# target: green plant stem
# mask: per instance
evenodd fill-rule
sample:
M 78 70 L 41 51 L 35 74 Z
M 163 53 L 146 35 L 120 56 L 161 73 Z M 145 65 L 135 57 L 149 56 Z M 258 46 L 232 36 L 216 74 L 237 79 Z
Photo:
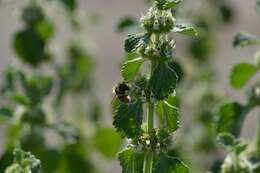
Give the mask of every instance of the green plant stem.
M 147 112 L 147 131 L 149 135 L 152 135 L 152 133 L 154 126 L 154 104 L 151 100 L 148 102 L 147 109 L 148 109 Z M 145 153 L 144 164 L 144 173 L 152 173 L 153 165 L 153 152 L 149 150 Z M 155 67 L 155 63 L 153 62 L 152 61 L 151 68 L 151 74 L 150 74 L 151 76 L 153 72 Z
M 148 103 L 147 118 L 147 130 L 150 135 L 151 135 L 154 127 L 154 103 L 150 102 Z M 152 151 L 148 150 L 145 154 L 144 167 L 144 173 L 152 173 L 153 165 L 153 155 Z
M 154 127 L 154 114 L 153 116 L 154 112 L 154 103 L 150 102 L 148 104 L 148 115 L 147 113 L 148 128 L 147 129 L 149 134 L 151 134 Z
M 152 173 L 153 165 L 153 153 L 149 151 L 148 150 L 145 156 L 144 165 L 144 173 Z
M 258 155 L 260 156 L 260 117 L 259 115 L 258 129 L 256 141 L 256 150 Z M 259 112 L 260 114 L 260 109 Z

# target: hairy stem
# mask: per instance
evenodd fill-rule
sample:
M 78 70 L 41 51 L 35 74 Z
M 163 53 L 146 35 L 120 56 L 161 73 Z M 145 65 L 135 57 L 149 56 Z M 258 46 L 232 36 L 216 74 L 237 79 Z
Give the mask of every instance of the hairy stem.
M 155 107 L 153 102 L 151 100 L 148 102 L 147 109 L 148 109 L 147 112 L 147 131 L 149 135 L 151 135 L 154 127 L 154 107 Z M 144 166 L 144 173 L 152 173 L 153 165 L 153 153 L 152 151 L 148 151 L 145 153 Z M 152 62 L 151 67 L 151 74 L 150 74 L 151 76 L 155 67 L 155 64 L 156 63 Z M 150 140 L 149 142 L 151 143 Z

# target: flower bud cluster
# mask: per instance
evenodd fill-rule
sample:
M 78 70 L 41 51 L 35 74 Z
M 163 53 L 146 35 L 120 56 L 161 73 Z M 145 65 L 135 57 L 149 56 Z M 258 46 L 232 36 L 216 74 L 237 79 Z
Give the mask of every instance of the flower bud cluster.
M 164 11 L 162 11 L 154 7 L 152 7 L 147 14 L 140 19 L 141 23 L 141 26 L 149 33 L 156 33 L 154 34 L 166 33 L 170 32 L 173 28 L 176 22 L 176 20 L 173 16 L 170 10 Z
M 173 54 L 173 50 L 175 47 L 175 41 L 167 38 L 160 38 L 157 43 L 146 45 L 148 46 L 142 47 L 140 48 L 140 52 L 143 57 L 148 58 L 152 60 L 164 61 L 169 60 L 171 59 Z
M 229 155 L 228 155 L 224 161 L 224 162 L 221 168 L 221 173 L 251 173 L 250 169 L 250 165 L 246 159 L 240 156 L 235 155 L 231 154 Z

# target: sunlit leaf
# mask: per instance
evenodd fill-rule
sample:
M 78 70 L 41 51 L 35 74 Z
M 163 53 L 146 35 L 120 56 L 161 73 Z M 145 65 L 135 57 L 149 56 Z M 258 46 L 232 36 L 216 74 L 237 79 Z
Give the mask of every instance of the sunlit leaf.
M 174 106 L 169 104 L 169 103 L 165 101 L 162 101 L 157 104 L 157 111 L 160 116 L 160 120 L 163 128 L 172 132 L 176 131 L 179 127 L 180 122 L 179 121 L 179 113 L 178 108 Z
M 197 36 L 198 34 L 195 28 L 191 27 L 189 27 L 181 25 L 177 25 L 173 28 L 172 32 L 177 33 L 178 33 L 189 36 Z
M 144 62 L 145 61 L 144 59 L 140 57 L 141 58 L 137 58 L 130 60 L 127 61 L 123 64 L 121 72 L 123 77 L 125 81 L 128 81 L 134 78 L 134 77 L 138 71 L 140 67 Z
M 254 64 L 252 64 L 244 62 L 245 63 L 241 63 L 234 66 L 231 73 L 230 78 L 230 82 L 233 87 L 239 89 L 237 88 L 241 88 L 246 85 L 246 84 L 256 73 L 260 68 L 259 68 Z
M 141 126 L 143 118 L 143 113 L 142 102 L 140 101 L 136 101 L 135 103 L 125 104 L 122 103 L 118 105 L 114 112 L 113 111 L 114 119 L 113 124 L 122 137 L 130 137 L 128 138 L 134 137 L 140 133 L 141 131 Z
M 238 136 L 240 133 L 241 126 L 247 112 L 248 112 L 248 108 L 243 106 L 236 102 L 227 102 L 223 104 L 219 107 L 218 113 L 217 132 L 220 133 L 224 132 L 228 132 L 234 135 L 234 136 Z

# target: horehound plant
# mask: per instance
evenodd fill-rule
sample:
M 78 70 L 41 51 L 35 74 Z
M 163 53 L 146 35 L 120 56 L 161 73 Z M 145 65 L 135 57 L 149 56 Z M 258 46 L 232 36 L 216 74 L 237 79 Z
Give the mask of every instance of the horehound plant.
M 229 101 L 219 107 L 219 116 L 217 128 L 217 132 L 220 133 L 218 137 L 219 142 L 223 144 L 230 152 L 224 161 L 221 168 L 221 173 L 260 173 L 260 122 L 257 123 L 258 129 L 255 140 L 247 144 L 242 142 L 238 139 L 235 139 L 240 137 L 241 129 L 243 125 L 245 120 L 249 114 L 253 109 L 258 109 L 258 115 L 259 121 L 260 119 L 259 107 L 260 107 L 260 82 L 258 78 L 249 90 L 247 100 L 244 104 L 234 101 Z M 260 70 L 260 56 L 258 51 L 255 57 L 255 62 L 242 62 L 234 66 L 231 72 L 230 79 L 230 83 L 232 87 L 236 89 L 240 89 L 244 87 L 249 81 L 253 76 L 257 76 Z M 260 37 L 245 33 L 238 33 L 235 37 L 233 44 L 234 47 L 243 47 L 251 45 L 260 45 Z
M 179 114 L 178 109 L 175 105 L 175 98 L 174 94 L 178 77 L 175 71 L 175 65 L 173 57 L 175 46 L 175 41 L 169 36 L 170 32 L 188 35 L 196 35 L 196 31 L 191 27 L 187 27 L 177 24 L 173 10 L 180 2 L 179 0 L 155 0 L 148 13 L 141 18 L 140 22 L 145 33 L 133 34 L 129 35 L 125 42 L 125 51 L 129 53 L 139 53 L 139 58 L 128 59 L 122 66 L 122 76 L 124 81 L 115 86 L 114 91 L 116 98 L 113 105 L 114 125 L 123 138 L 128 138 L 129 142 L 127 148 L 122 151 L 118 154 L 123 173 L 148 173 L 189 172 L 188 167 L 181 161 L 177 158 L 168 156 L 167 147 L 171 141 L 171 136 L 179 127 Z M 142 73 L 141 66 L 147 61 L 151 72 L 146 73 Z M 145 119 L 145 113 L 147 114 Z
M 25 152 L 19 149 L 15 149 L 13 153 L 14 157 L 13 162 L 5 171 L 5 173 L 38 173 L 40 172 L 41 164 L 40 160 L 39 160 L 33 155 L 29 152 Z

